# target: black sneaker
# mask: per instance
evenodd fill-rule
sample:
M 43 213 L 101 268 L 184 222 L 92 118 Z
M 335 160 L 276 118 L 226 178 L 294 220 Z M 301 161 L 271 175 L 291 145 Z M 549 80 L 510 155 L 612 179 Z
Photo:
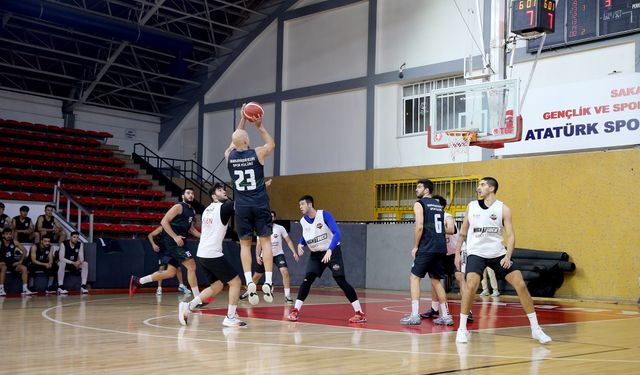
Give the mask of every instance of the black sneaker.
M 55 294 L 57 291 L 57 285 L 53 284 L 47 288 L 45 292 L 45 294 Z
M 430 308 L 430 311 L 420 314 L 420 317 L 425 319 L 434 318 L 438 316 L 440 316 L 439 315 L 438 311 L 437 311 L 432 308 Z
M 471 311 L 470 311 L 467 318 L 467 322 L 469 323 L 473 323 L 473 316 Z
M 244 292 L 244 293 L 240 295 L 239 299 L 242 300 L 246 300 L 248 298 L 249 294 L 248 292 Z
M 130 297 L 133 297 L 137 290 L 140 285 L 141 285 L 139 281 L 139 277 L 135 276 L 131 276 L 129 288 L 129 293 Z

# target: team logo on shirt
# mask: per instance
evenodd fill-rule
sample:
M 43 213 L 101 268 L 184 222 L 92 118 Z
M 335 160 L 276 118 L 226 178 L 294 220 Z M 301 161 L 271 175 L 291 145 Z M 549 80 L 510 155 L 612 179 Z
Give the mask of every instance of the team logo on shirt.
M 494 213 L 493 212 L 490 216 L 490 220 L 491 219 L 495 221 L 497 219 L 497 215 Z
M 275 238 L 278 238 L 278 234 L 274 233 L 272 236 Z
M 317 223 L 316 226 L 319 230 L 320 229 L 323 227 L 323 224 L 321 223 Z
M 334 264 L 332 267 L 333 271 L 338 271 L 340 269 L 340 265 L 338 264 Z

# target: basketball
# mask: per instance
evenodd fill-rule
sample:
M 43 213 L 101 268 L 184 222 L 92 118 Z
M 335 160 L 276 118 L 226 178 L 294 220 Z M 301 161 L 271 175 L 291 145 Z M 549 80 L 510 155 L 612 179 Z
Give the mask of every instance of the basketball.
M 243 113 L 244 111 L 244 116 L 248 118 L 256 118 L 261 117 L 264 115 L 264 111 L 262 107 L 259 103 L 255 102 L 249 102 L 244 106 Z

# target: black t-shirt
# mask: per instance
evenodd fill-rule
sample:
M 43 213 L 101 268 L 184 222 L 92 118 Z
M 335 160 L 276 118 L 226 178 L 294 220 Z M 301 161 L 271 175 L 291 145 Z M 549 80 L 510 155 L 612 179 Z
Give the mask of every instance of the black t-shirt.
M 9 216 L 5 214 L 1 214 L 3 215 L 0 215 L 0 229 L 1 229 L 8 226 L 10 224 L 9 221 Z
M 39 243 L 37 246 L 36 244 L 36 257 L 37 261 L 44 263 L 48 263 L 49 259 L 49 255 L 52 250 L 51 246 L 46 247 L 42 247 Z
M 28 217 L 26 217 L 24 221 L 25 222 L 21 221 L 21 217 L 19 215 L 12 218 L 15 220 L 16 226 L 16 230 L 26 230 L 30 228 L 31 226 L 31 219 Z

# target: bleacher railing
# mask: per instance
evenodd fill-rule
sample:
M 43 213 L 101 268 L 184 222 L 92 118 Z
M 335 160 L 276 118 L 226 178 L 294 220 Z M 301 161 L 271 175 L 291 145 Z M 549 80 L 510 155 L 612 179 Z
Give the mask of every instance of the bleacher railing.
M 83 213 L 88 219 L 89 224 L 88 229 L 88 241 L 93 243 L 94 223 L 94 215 L 92 211 L 84 207 L 77 201 L 66 191 L 60 186 L 60 180 L 55 186 L 54 184 L 54 201 L 56 208 L 56 212 L 60 212 L 61 203 L 61 198 L 63 195 L 66 199 L 66 209 L 65 213 L 67 222 L 71 224 L 77 224 L 77 231 L 83 235 L 85 235 L 82 231 Z M 73 207 L 77 212 L 77 222 L 73 223 L 71 216 L 71 210 Z
M 233 191 L 232 187 L 216 176 L 195 160 L 191 160 L 167 158 L 161 157 L 142 143 L 135 143 L 133 154 L 139 157 L 161 173 L 166 177 L 172 181 L 174 177 L 185 180 L 182 188 L 191 187 L 199 188 L 199 202 L 203 202 L 203 193 L 206 197 L 209 189 L 217 182 L 222 183 L 227 190 Z

